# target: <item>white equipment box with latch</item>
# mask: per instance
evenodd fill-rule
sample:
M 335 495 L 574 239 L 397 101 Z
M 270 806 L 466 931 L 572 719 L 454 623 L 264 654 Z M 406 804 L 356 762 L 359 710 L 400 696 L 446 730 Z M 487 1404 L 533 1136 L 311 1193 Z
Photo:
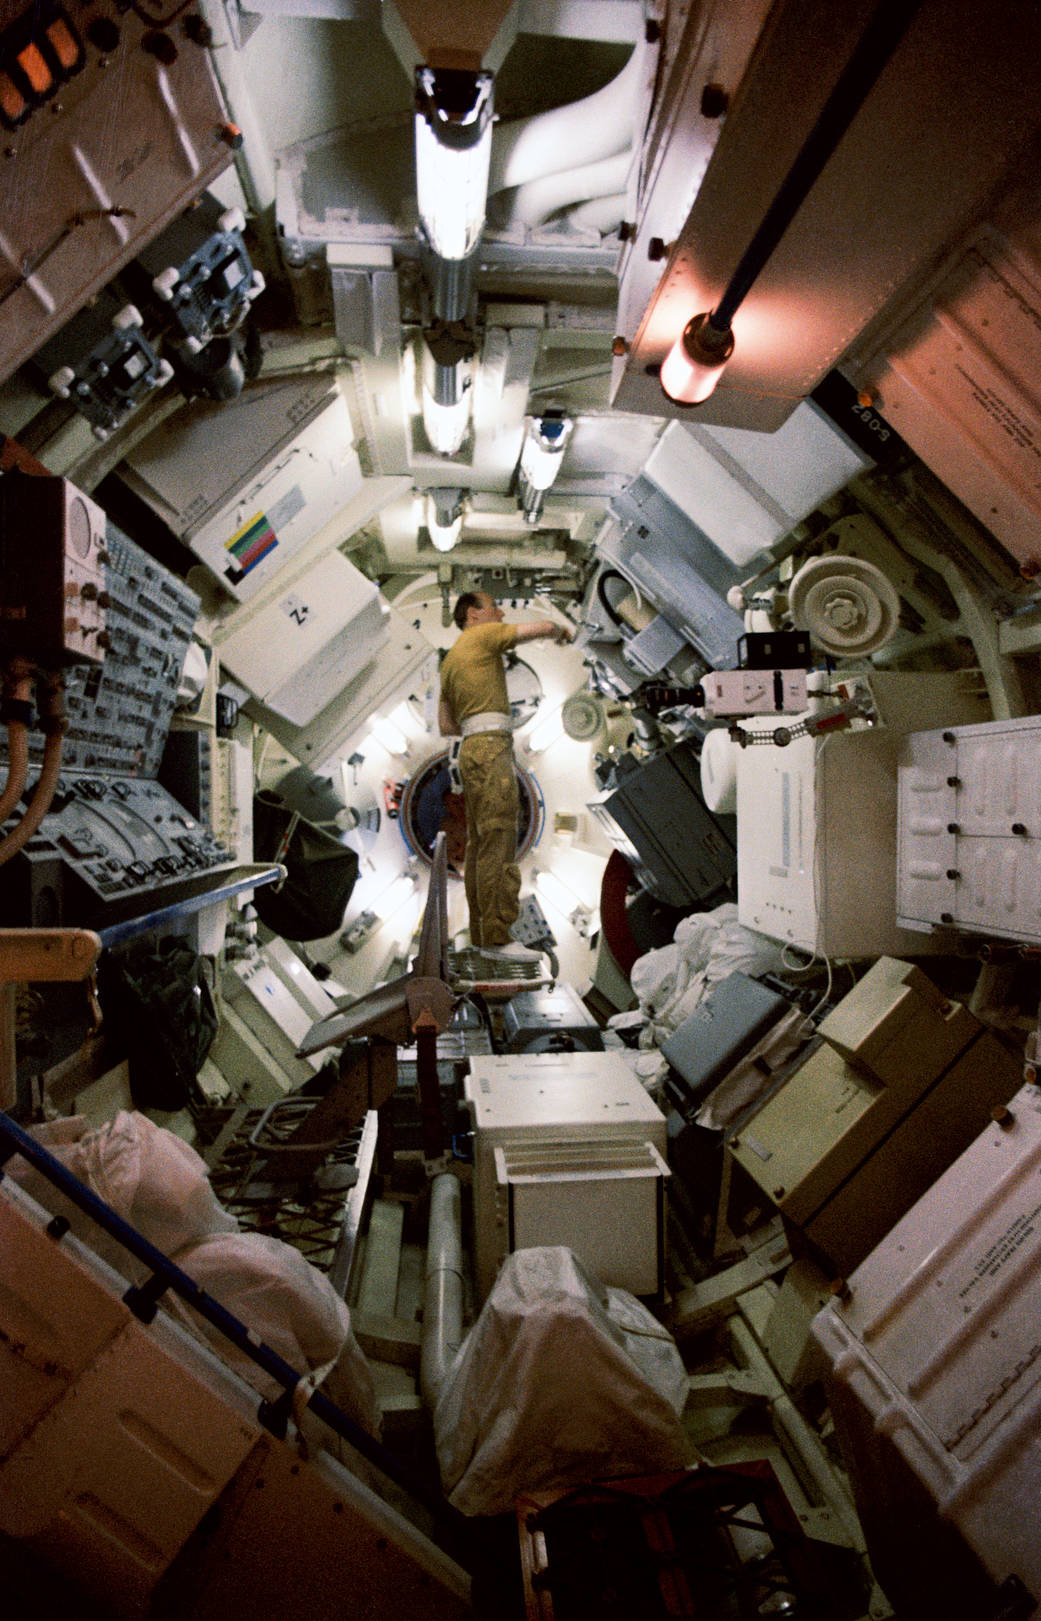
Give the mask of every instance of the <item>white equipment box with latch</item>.
M 643 1296 L 658 1293 L 663 1281 L 666 1121 L 635 1073 L 630 1056 L 617 1051 L 557 1054 L 475 1055 L 463 1087 L 474 1125 L 474 1221 L 478 1294 L 483 1302 L 505 1254 L 526 1247 L 566 1245 L 605 1283 Z
M 297 726 L 306 725 L 371 663 L 389 638 L 389 611 L 376 585 L 336 550 L 318 560 L 281 593 L 235 619 L 235 627 L 226 636 L 215 636 L 221 663 L 257 699 Z
M 237 398 L 165 422 L 131 453 L 127 482 L 183 540 L 241 604 L 256 596 L 312 538 L 358 495 L 364 483 L 347 404 L 340 389 L 325 379 L 284 379 L 247 389 Z
M 896 925 L 896 760 L 901 736 L 883 727 L 795 739 L 786 746 L 759 743 L 744 747 L 737 759 L 738 903 L 740 921 L 746 927 L 826 956 L 914 955 L 930 949 L 921 936 Z M 747 732 L 764 729 L 758 717 L 745 725 Z

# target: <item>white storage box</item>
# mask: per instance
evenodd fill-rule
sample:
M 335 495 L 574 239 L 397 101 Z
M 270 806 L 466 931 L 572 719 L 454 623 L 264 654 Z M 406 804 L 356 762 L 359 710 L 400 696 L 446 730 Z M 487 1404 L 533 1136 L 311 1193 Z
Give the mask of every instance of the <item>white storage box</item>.
M 325 1049 L 304 1059 L 296 1058 L 296 1052 L 315 1020 L 261 950 L 255 957 L 239 959 L 229 964 L 222 981 L 222 991 L 226 1003 L 225 1014 L 230 1006 L 252 1031 L 264 1049 L 296 1084 L 303 1084 L 321 1069 L 334 1050 Z M 331 1010 L 326 1008 L 323 1017 Z
M 599 1053 L 474 1055 L 464 1090 L 475 1123 L 474 1218 L 478 1294 L 485 1299 L 503 1256 L 515 1249 L 564 1243 L 606 1284 L 644 1295 L 657 1292 L 662 1282 L 666 1129 L 665 1117 L 646 1092 L 624 1052 Z
M 1041 1538 L 1037 1511 L 1041 1495 L 1041 1088 L 1030 1085 L 1015 1093 L 1002 1122 L 990 1125 L 903 1218 L 851 1276 L 849 1299 L 831 1304 L 815 1319 L 813 1332 L 830 1361 L 829 1400 L 850 1471 L 875 1573 L 900 1614 L 959 1618 L 986 1614 L 973 1583 L 1013 1579 L 1041 1599 Z
M 375 585 L 337 551 L 321 559 L 284 591 L 243 619 L 236 616 L 236 628 L 218 643 L 220 663 L 258 699 L 297 726 L 306 725 L 376 657 L 389 637 L 389 610 Z
M 797 739 L 785 747 L 760 744 L 746 747 L 737 758 L 739 920 L 747 927 L 827 956 L 911 955 L 929 950 L 929 943 L 908 929 L 896 926 L 896 762 L 900 736 L 884 728 Z M 755 721 L 744 723 L 747 730 L 757 729 Z
M 360 491 L 364 482 L 346 401 L 339 389 L 325 379 L 261 384 L 220 405 L 173 417 L 133 450 L 127 479 L 241 603 L 249 600 Z

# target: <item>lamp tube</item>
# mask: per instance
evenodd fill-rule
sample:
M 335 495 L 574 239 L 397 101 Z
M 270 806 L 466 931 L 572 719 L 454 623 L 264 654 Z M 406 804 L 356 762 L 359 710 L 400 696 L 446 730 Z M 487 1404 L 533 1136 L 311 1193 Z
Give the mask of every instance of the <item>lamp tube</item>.
M 423 65 L 415 71 L 415 140 L 417 201 L 423 232 L 433 252 L 440 258 L 453 261 L 464 260 L 475 250 L 484 224 L 491 146 L 494 77 L 490 73 L 434 68 Z

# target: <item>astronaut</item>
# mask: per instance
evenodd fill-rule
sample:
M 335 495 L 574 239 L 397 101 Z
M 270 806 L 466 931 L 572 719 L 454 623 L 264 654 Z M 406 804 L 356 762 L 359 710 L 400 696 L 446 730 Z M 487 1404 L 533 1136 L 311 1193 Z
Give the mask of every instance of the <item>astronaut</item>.
M 461 634 L 442 660 L 439 722 L 443 737 L 462 737 L 458 762 L 465 797 L 467 836 L 464 877 L 472 944 L 495 957 L 532 959 L 537 955 L 511 939 L 510 930 L 519 913 L 520 872 L 515 859 L 519 804 L 512 745 L 510 708 L 503 655 L 521 643 L 541 639 L 571 642 L 571 629 L 549 620 L 505 625 L 502 608 L 486 592 L 464 592 L 455 605 L 453 616 Z

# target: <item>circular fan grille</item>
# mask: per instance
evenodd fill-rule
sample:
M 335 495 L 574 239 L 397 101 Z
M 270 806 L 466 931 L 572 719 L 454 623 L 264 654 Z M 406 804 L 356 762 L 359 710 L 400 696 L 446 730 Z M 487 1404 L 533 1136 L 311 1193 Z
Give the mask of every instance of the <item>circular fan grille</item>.
M 841 656 L 867 654 L 886 644 L 898 629 L 900 605 L 898 593 L 880 569 L 866 560 L 838 555 L 811 559 L 798 570 L 789 587 L 789 611 L 796 626 L 807 631 L 826 652 Z
M 561 712 L 561 721 L 566 735 L 574 741 L 590 741 L 601 731 L 605 723 L 602 707 L 594 697 L 588 694 L 580 693 L 573 695 L 564 702 Z

